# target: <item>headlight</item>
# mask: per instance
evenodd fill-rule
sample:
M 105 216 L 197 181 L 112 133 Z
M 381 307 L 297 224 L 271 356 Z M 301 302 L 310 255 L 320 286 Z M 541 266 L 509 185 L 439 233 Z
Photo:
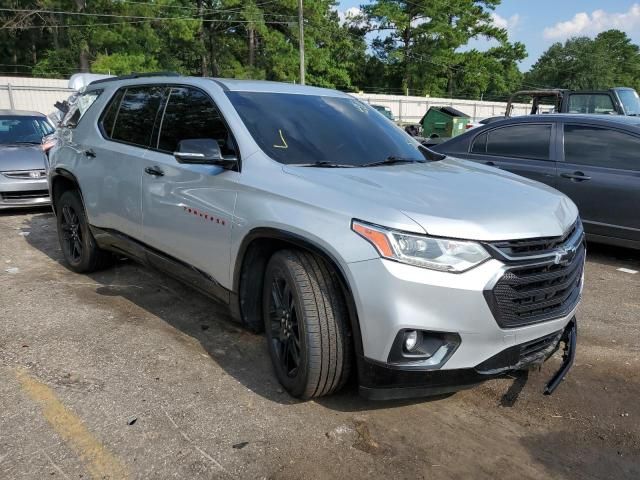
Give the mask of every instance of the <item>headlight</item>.
M 353 220 L 352 225 L 352 230 L 371 243 L 382 257 L 408 264 L 435 270 L 459 273 L 471 269 L 491 257 L 482 246 L 475 242 L 438 238 L 395 231 L 381 227 L 367 224 Z

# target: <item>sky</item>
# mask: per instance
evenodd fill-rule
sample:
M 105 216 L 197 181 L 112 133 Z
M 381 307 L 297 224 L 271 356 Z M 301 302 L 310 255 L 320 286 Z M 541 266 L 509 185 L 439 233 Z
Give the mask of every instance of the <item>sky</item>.
M 545 50 L 555 42 L 561 42 L 573 36 L 594 36 L 603 31 L 613 28 L 625 31 L 635 43 L 640 43 L 640 2 L 627 0 L 504 0 L 494 13 L 494 21 L 498 26 L 508 29 L 510 41 L 519 41 L 525 44 L 529 56 L 520 65 L 521 71 L 527 71 Z M 338 10 L 342 13 L 368 3 L 368 0 L 339 0 Z M 469 48 L 487 49 L 491 44 L 483 39 L 472 41 Z

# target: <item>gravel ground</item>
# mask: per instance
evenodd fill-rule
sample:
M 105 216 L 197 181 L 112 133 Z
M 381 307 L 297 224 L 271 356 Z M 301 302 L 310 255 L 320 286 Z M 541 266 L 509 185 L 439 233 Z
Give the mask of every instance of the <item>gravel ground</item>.
M 542 396 L 542 387 L 559 363 L 557 357 L 527 376 L 491 381 L 473 389 L 442 398 L 374 404 L 358 397 L 354 385 L 330 398 L 301 403 L 283 392 L 273 375 L 263 339 L 232 324 L 224 308 L 164 276 L 125 261 L 112 269 L 88 276 L 73 274 L 64 267 L 56 237 L 54 217 L 46 211 L 0 213 L 0 478 L 14 479 L 55 478 L 287 478 L 446 479 L 467 478 L 640 479 L 640 275 L 617 270 L 640 270 L 640 252 L 590 245 L 584 299 L 579 314 L 579 342 L 576 362 L 570 374 L 552 397 Z

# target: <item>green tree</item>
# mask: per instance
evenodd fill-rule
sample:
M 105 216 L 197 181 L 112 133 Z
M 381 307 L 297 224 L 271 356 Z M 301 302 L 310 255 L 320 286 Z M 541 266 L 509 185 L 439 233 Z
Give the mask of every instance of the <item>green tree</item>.
M 447 93 L 453 96 L 456 79 L 465 78 L 459 74 L 464 67 L 470 76 L 482 74 L 486 66 L 478 62 L 478 52 L 460 53 L 459 49 L 464 46 L 473 38 L 481 37 L 497 40 L 502 45 L 507 45 L 507 32 L 492 23 L 491 13 L 501 0 L 376 0 L 372 4 L 364 7 L 372 23 L 374 31 L 386 32 L 386 36 L 375 44 L 376 52 L 381 61 L 386 63 L 393 75 L 400 76 L 400 88 L 413 93 L 433 95 Z M 477 72 L 468 72 L 469 67 L 478 67 Z
M 586 37 L 578 37 L 567 40 L 564 44 L 560 43 L 555 43 L 542 55 L 525 76 L 525 80 L 527 84 L 543 87 L 552 87 L 574 89 L 602 89 L 617 86 L 629 86 L 637 89 L 640 88 L 640 48 L 634 44 L 624 32 L 617 30 L 611 30 L 600 33 L 593 39 Z

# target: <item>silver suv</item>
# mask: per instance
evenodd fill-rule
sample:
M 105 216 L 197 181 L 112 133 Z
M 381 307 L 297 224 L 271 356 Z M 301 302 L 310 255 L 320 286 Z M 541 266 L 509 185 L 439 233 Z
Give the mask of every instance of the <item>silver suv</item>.
M 84 93 L 82 112 L 70 112 L 51 155 L 49 182 L 60 242 L 70 269 L 87 273 L 111 264 L 114 254 L 129 257 L 167 273 L 228 304 L 238 321 L 254 331 L 265 331 L 276 376 L 290 394 L 306 399 L 336 392 L 353 373 L 365 397 L 379 399 L 448 393 L 515 370 L 540 364 L 564 344 L 564 363 L 546 387 L 550 393 L 570 368 L 575 350 L 575 313 L 581 294 L 585 252 L 583 232 L 576 207 L 566 196 L 547 186 L 489 167 L 439 155 L 423 147 L 378 112 L 349 95 L 331 90 L 279 83 L 183 77 L 164 74 L 102 80 L 92 83 Z

